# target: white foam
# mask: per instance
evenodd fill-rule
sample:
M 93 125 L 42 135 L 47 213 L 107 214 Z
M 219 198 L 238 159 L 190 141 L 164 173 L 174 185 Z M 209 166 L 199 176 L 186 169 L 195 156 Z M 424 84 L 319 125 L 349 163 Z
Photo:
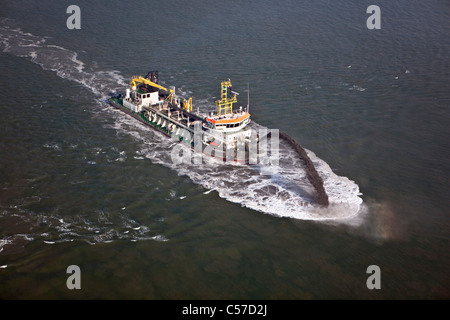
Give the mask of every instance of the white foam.
M 0 249 L 3 250 L 3 247 L 6 245 L 11 243 L 12 241 L 9 239 L 0 239 Z
M 209 190 L 216 190 L 220 197 L 257 211 L 276 216 L 313 220 L 332 220 L 347 219 L 358 214 L 362 201 L 357 184 L 345 177 L 337 176 L 326 163 L 309 151 L 311 157 L 324 181 L 324 187 L 329 196 L 330 208 L 320 208 L 311 204 L 311 195 L 314 191 L 308 181 L 295 153 L 289 148 L 280 146 L 280 166 L 273 166 L 269 163 L 259 166 L 225 165 L 211 159 L 201 166 L 184 164 L 178 165 L 171 163 L 170 153 L 175 143 L 130 117 L 125 115 L 116 117 L 115 129 L 128 134 L 142 142 L 142 149 L 140 155 L 171 168 L 179 174 L 188 176 L 191 180 Z M 55 71 L 59 76 L 82 84 L 104 100 L 112 90 L 122 90 L 127 83 L 118 71 L 103 71 L 93 64 L 93 71 L 87 73 L 85 63 L 79 59 L 77 53 L 56 45 L 46 43 L 46 38 L 3 27 L 1 27 L 3 50 L 17 55 L 29 57 L 34 63 L 39 64 L 43 69 Z M 100 233 L 95 241 L 103 241 L 112 236 Z M 366 89 L 354 84 L 349 90 L 365 91 Z M 191 94 L 189 90 L 177 88 L 179 94 Z M 60 150 L 58 145 L 46 144 L 45 147 Z M 125 161 L 125 157 L 123 153 L 116 161 Z M 171 200 L 176 196 L 175 191 L 170 190 Z M 208 105 L 202 106 L 203 111 L 212 107 Z M 90 160 L 89 164 L 96 164 Z
M 46 149 L 47 148 L 53 149 L 57 151 L 61 151 L 61 147 L 56 143 L 47 143 L 43 145 Z
M 169 239 L 168 239 L 163 235 L 157 235 L 151 238 L 152 239 L 157 241 L 164 242 L 169 241 Z
M 314 190 L 307 180 L 306 175 L 294 152 L 284 146 L 280 146 L 280 154 L 284 161 L 278 166 L 273 166 L 269 163 L 263 166 L 257 166 L 225 165 L 217 161 L 211 161 L 200 166 L 187 164 L 177 165 L 161 159 L 170 159 L 170 147 L 174 145 L 168 139 L 159 142 L 161 147 L 159 153 L 144 147 L 139 151 L 153 161 L 170 167 L 181 175 L 187 175 L 191 180 L 207 189 L 203 194 L 207 194 L 213 190 L 217 191 L 220 197 L 257 211 L 276 216 L 312 220 L 344 220 L 356 216 L 359 212 L 362 201 L 357 184 L 345 177 L 341 177 L 335 174 L 326 162 L 320 159 L 313 152 L 307 151 L 324 181 L 324 187 L 329 196 L 330 206 L 324 209 L 313 205 L 310 198 Z M 144 146 L 153 142 L 145 134 L 139 130 L 133 131 L 133 135 L 143 142 Z M 173 189 L 169 191 L 172 200 L 176 194 Z M 123 126 L 117 126 L 120 130 L 124 130 Z
M 31 61 L 39 65 L 45 70 L 50 70 L 55 72 L 59 76 L 79 83 L 90 89 L 93 93 L 104 98 L 113 90 L 122 88 L 127 83 L 119 72 L 114 70 L 110 71 L 98 70 L 97 66 L 92 72 L 85 72 L 86 64 L 78 58 L 78 53 L 54 44 L 46 44 L 47 38 L 41 37 L 26 33 L 19 29 L 11 29 L 6 26 L 0 26 L 1 44 L 4 46 L 3 51 L 11 53 L 17 56 L 30 58 Z

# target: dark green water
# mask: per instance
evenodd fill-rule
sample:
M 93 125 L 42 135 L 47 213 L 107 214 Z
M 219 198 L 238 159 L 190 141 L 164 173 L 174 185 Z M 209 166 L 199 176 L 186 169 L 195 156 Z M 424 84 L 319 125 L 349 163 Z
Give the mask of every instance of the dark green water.
M 29 1 L 25 4 L 1 2 L 1 32 L 0 209 L 0 297 L 4 299 L 443 299 L 450 298 L 449 253 L 449 62 L 450 6 L 444 2 L 378 1 L 382 15 L 382 30 L 367 30 L 367 7 L 373 3 L 362 1 L 310 2 L 285 0 L 275 3 L 268 1 L 231 1 L 223 4 L 209 1 L 123 2 L 77 1 L 81 11 L 81 30 L 66 29 L 68 1 Z M 310 220 L 319 217 L 295 205 L 296 195 L 271 192 L 285 181 L 303 181 L 294 160 L 285 149 L 283 160 L 293 168 L 282 172 L 284 176 L 258 176 L 249 168 L 222 166 L 175 166 L 170 163 L 170 142 L 102 102 L 112 92 L 123 90 L 130 76 L 158 68 L 162 82 L 193 98 L 195 106 L 212 110 L 222 79 L 231 78 L 234 87 L 243 97 L 250 82 L 252 119 L 256 124 L 285 131 L 318 157 L 313 158 L 330 181 L 350 186 L 331 188 L 335 198 L 349 202 L 323 213 L 328 221 Z M 67 290 L 67 266 L 78 265 L 81 270 L 81 290 Z M 369 290 L 366 284 L 370 264 L 381 268 L 381 290 Z M 354 204 L 359 198 L 353 187 L 358 186 L 364 204 Z

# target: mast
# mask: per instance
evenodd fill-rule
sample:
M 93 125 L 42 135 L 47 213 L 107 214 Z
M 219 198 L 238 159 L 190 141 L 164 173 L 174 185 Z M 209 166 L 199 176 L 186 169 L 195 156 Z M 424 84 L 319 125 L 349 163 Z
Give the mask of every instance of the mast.
M 249 113 L 249 82 L 248 85 L 248 91 L 247 89 L 248 94 L 248 98 L 247 109 L 247 113 Z
M 237 102 L 237 93 L 232 91 L 231 90 L 231 81 L 229 80 L 227 81 L 222 81 L 221 84 L 221 100 L 218 100 L 215 102 L 218 107 L 218 116 L 222 115 L 222 111 L 224 111 L 224 115 L 233 113 L 232 109 L 233 103 Z M 229 89 L 233 95 L 234 94 L 233 98 L 228 98 L 228 93 Z

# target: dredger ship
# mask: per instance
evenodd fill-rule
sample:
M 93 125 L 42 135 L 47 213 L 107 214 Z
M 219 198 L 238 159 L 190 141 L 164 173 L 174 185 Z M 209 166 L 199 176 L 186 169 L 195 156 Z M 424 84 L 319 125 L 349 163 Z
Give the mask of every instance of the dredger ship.
M 158 71 L 150 71 L 145 77 L 139 76 L 133 76 L 125 93 L 108 99 L 110 104 L 177 141 L 186 143 L 193 149 L 206 155 L 226 161 L 230 160 L 248 165 L 250 156 L 249 150 L 251 131 L 248 126 L 251 120 L 249 110 L 249 103 L 245 108 L 241 106 L 238 110 L 233 110 L 233 106 L 237 101 L 237 92 L 231 91 L 232 84 L 229 79 L 221 82 L 221 99 L 216 101 L 217 112 L 208 114 L 193 111 L 192 98 L 184 98 L 176 94 L 175 87 L 166 88 L 159 84 Z
M 174 86 L 168 89 L 160 85 L 158 79 L 158 71 L 151 71 L 145 77 L 139 76 L 133 76 L 125 93 L 108 99 L 109 104 L 123 111 L 164 134 L 177 142 L 182 142 L 205 155 L 227 161 L 232 161 L 247 164 L 257 164 L 261 158 L 266 156 L 266 148 L 259 148 L 260 141 L 266 138 L 269 134 L 261 136 L 248 126 L 251 121 L 248 102 L 246 108 L 241 107 L 237 110 L 233 110 L 233 104 L 237 102 L 237 92 L 231 91 L 232 84 L 230 80 L 221 81 L 221 98 L 215 102 L 217 109 L 217 113 L 203 114 L 198 110 L 194 113 L 192 109 L 192 98 L 187 99 L 177 95 Z M 318 205 L 328 206 L 328 196 L 325 191 L 322 179 L 315 168 L 305 149 L 291 137 L 283 132 L 279 132 L 279 138 L 285 140 L 296 152 L 300 158 L 308 179 L 316 191 L 315 200 Z

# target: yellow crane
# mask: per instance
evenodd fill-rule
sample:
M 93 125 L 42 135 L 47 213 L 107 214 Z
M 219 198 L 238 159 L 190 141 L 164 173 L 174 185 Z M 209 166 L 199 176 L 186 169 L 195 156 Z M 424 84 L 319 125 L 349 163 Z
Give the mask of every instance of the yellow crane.
M 141 76 L 133 76 L 130 82 L 130 85 L 135 88 L 138 83 L 143 83 L 159 89 L 161 89 L 165 91 L 169 91 L 164 87 L 159 85 L 149 80 L 144 78 Z
M 143 83 L 162 90 L 167 91 L 168 91 L 168 89 L 147 79 L 142 77 L 143 76 L 133 76 L 130 82 L 131 87 L 136 87 L 138 83 Z M 190 99 L 184 99 L 183 102 L 183 109 L 192 112 L 192 97 L 188 98 Z M 169 95 L 166 99 L 171 103 L 173 103 L 173 100 L 175 96 L 174 92 L 171 88 L 169 91 Z
M 183 109 L 188 111 L 191 112 L 192 112 L 192 97 L 188 99 L 189 100 L 184 99 L 183 104 Z
M 166 99 L 169 103 L 173 104 L 173 101 L 175 97 L 174 90 L 170 89 L 169 95 L 168 95 Z

